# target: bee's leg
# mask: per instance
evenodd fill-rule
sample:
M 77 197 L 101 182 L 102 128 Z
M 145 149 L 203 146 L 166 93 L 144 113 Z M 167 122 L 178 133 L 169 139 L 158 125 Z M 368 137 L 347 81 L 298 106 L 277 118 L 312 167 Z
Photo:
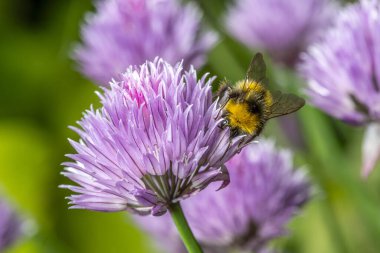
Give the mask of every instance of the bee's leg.
M 220 86 L 217 92 L 216 91 L 216 96 L 219 97 L 223 97 L 228 90 L 231 90 L 230 85 L 225 81 L 223 81 Z
M 230 129 L 230 138 L 232 138 L 237 137 L 240 133 L 239 129 L 235 127 L 231 128 Z
M 222 113 L 222 118 L 225 113 L 225 112 L 224 108 L 229 100 L 229 95 L 231 91 L 232 90 L 231 85 L 227 80 L 223 80 L 221 84 L 219 89 L 214 97 L 214 99 L 219 99 L 218 103 L 219 107 L 219 111 L 216 117 L 217 118 L 221 117 L 220 116 L 220 113 Z
M 227 94 L 222 98 L 221 99 L 218 104 L 219 104 L 219 110 L 215 118 L 216 119 L 220 117 L 226 117 L 228 113 L 224 109 L 224 108 L 229 100 L 229 95 Z
M 243 140 L 239 146 L 240 146 L 240 150 L 241 149 L 250 144 L 254 142 L 257 136 L 258 137 L 260 134 L 261 130 L 258 131 L 252 135 L 248 137 L 243 139 Z
M 221 122 L 218 126 L 220 129 L 225 129 L 228 125 L 228 121 L 229 120 L 225 119 L 222 121 Z

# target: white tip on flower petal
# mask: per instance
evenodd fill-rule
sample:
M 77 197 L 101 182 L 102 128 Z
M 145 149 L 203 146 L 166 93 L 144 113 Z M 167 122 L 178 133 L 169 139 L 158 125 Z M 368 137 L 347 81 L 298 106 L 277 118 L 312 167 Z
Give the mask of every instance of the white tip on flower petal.
M 362 150 L 362 175 L 365 179 L 366 178 L 374 168 L 377 162 L 379 161 L 380 157 L 380 124 L 378 123 L 374 123 L 369 125 L 366 129 L 363 141 Z

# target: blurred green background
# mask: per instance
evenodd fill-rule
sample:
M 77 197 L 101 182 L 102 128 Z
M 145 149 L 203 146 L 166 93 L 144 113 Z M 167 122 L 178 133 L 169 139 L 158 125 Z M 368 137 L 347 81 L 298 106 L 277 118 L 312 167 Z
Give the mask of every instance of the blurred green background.
M 29 222 L 29 233 L 6 253 L 85 252 L 129 252 L 138 253 L 155 252 L 154 246 L 124 213 L 99 213 L 81 210 L 69 210 L 65 197 L 70 193 L 57 187 L 66 180 L 60 175 L 60 163 L 66 160 L 63 155 L 74 151 L 67 142 L 68 137 L 77 139 L 76 135 L 66 127 L 80 119 L 82 111 L 98 101 L 94 92 L 98 88 L 74 70 L 76 65 L 69 59 L 69 52 L 79 35 L 79 26 L 85 12 L 94 9 L 90 0 L 1 0 L 0 5 L 0 150 L 0 190 Z M 305 143 L 303 148 L 299 148 L 284 137 L 281 125 L 277 122 L 270 123 L 265 133 L 278 140 L 281 146 L 292 147 L 296 153 L 297 164 L 306 166 L 315 184 L 316 196 L 303 213 L 290 224 L 292 235 L 276 242 L 285 252 L 324 253 L 378 253 L 380 248 L 380 167 L 365 181 L 360 178 L 361 141 L 363 129 L 348 126 L 331 118 L 319 111 L 308 106 L 297 114 L 301 127 L 299 131 Z M 252 53 L 229 38 L 225 38 L 209 55 L 209 64 L 203 69 L 221 77 L 225 76 L 234 81 L 243 76 Z M 272 83 L 279 83 L 291 90 L 299 90 L 303 83 L 288 70 L 272 65 L 270 68 Z M 226 1 L 199 1 L 206 14 L 205 20 L 211 26 L 218 26 L 220 14 L 225 7 Z

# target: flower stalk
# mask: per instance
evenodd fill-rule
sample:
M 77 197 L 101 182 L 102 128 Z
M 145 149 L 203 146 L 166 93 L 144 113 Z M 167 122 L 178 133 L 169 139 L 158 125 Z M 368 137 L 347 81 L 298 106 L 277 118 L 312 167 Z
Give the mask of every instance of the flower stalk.
M 186 248 L 189 253 L 203 253 L 203 252 L 199 244 L 195 238 L 190 228 L 182 210 L 180 203 L 176 203 L 174 204 L 173 204 L 169 207 L 169 211 L 174 222 L 176 226 L 180 236 Z

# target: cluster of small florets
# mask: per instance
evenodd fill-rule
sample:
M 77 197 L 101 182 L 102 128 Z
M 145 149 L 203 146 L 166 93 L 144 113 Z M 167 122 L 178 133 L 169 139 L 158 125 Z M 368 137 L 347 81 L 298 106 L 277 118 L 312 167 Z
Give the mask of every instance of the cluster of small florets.
M 225 164 L 230 171 L 231 183 L 226 189 L 216 192 L 218 185 L 212 185 L 197 195 L 182 202 L 183 209 L 196 237 L 207 252 L 227 253 L 235 249 L 244 252 L 269 252 L 268 242 L 273 239 L 287 234 L 286 226 L 290 219 L 299 212 L 302 207 L 310 198 L 311 192 L 309 181 L 303 170 L 294 168 L 290 151 L 276 149 L 273 141 L 261 139 L 260 143 L 251 144 Z M 175 253 L 186 252 L 169 215 L 157 218 L 136 216 L 136 222 L 155 238 L 159 244 L 166 252 Z
M 133 213 L 136 224 L 150 234 L 167 253 L 184 253 L 190 248 L 182 238 L 184 233 L 207 253 L 255 252 L 259 253 L 272 252 L 271 241 L 289 234 L 288 222 L 298 214 L 313 195 L 311 182 L 304 170 L 294 165 L 291 151 L 276 148 L 274 140 L 262 139 L 254 142 L 269 119 L 294 112 L 302 107 L 306 101 L 291 94 L 271 92 L 266 86 L 265 65 L 255 64 L 254 57 L 245 78 L 234 85 L 227 85 L 224 94 L 213 94 L 215 77 L 198 69 L 206 64 L 207 55 L 216 44 L 220 35 L 202 23 L 203 17 L 199 7 L 190 1 L 170 0 L 98 0 L 94 12 L 87 15 L 82 26 L 80 43 L 73 48 L 72 55 L 80 72 L 98 84 L 101 90 L 97 92 L 101 106 L 85 111 L 77 127 L 71 127 L 79 136 L 79 140 L 68 140 L 75 151 L 67 156 L 62 174 L 74 183 L 59 186 L 74 192 L 69 198 L 70 208 L 107 212 L 127 211 Z M 270 58 L 296 72 L 306 81 L 304 92 L 310 104 L 345 123 L 364 127 L 362 175 L 368 176 L 380 159 L 380 0 L 359 0 L 341 7 L 334 0 L 234 0 L 219 20 L 210 20 L 221 25 L 218 30 L 226 32 L 249 49 L 262 51 Z M 6 201 L 0 198 L 0 252 L 4 251 L 21 237 L 23 228 L 19 216 Z M 179 225 L 173 214 L 173 207 L 178 207 L 182 219 Z M 177 230 L 174 225 L 186 227 L 187 231 Z M 226 47 L 234 44 L 227 40 Z M 261 53 L 257 59 L 264 61 Z
M 100 94 L 102 109 L 87 111 L 79 123 L 81 129 L 74 128 L 81 137 L 80 142 L 70 141 L 78 153 L 68 156 L 76 162 L 65 163 L 66 170 L 63 174 L 81 186 L 64 186 L 80 194 L 69 197 L 74 208 L 83 208 L 101 211 L 119 211 L 128 209 L 142 214 L 149 213 L 160 215 L 165 212 L 170 204 L 194 194 L 205 188 L 211 182 L 217 181 L 228 182 L 228 174 L 223 164 L 239 151 L 241 137 L 230 138 L 229 128 L 223 129 L 219 127 L 221 120 L 217 101 L 212 100 L 211 85 L 212 79 L 205 76 L 198 80 L 196 71 L 192 68 L 185 73 L 180 63 L 174 67 L 158 58 L 153 62 L 148 62 L 139 67 L 130 67 L 123 75 L 122 79 L 111 84 L 110 88 L 104 88 L 104 94 Z
M 299 68 L 301 73 L 308 82 L 306 92 L 309 96 L 309 102 L 331 115 L 348 123 L 367 127 L 363 143 L 363 165 L 362 169 L 363 175 L 367 176 L 374 167 L 380 155 L 380 65 L 378 61 L 380 54 L 379 46 L 380 40 L 380 3 L 376 0 L 363 0 L 358 3 L 345 7 L 337 17 L 334 24 L 325 34 L 321 41 L 311 46 L 306 53 L 302 55 L 302 62 Z
M 73 57 L 79 62 L 81 71 L 100 85 L 107 86 L 111 79 L 120 75 L 131 65 L 141 65 L 147 60 L 154 60 L 158 55 L 168 62 L 174 64 L 182 60 L 187 68 L 191 65 L 198 67 L 204 65 L 206 52 L 211 49 L 217 39 L 216 33 L 200 29 L 201 15 L 197 7 L 190 3 L 183 6 L 176 0 L 108 0 L 96 2 L 97 12 L 86 15 L 86 21 L 82 28 L 82 37 L 83 43 L 75 48 Z
M 68 155 L 72 161 L 64 163 L 64 175 L 77 184 L 61 186 L 76 193 L 69 197 L 72 207 L 106 212 L 127 210 L 140 215 L 163 216 L 161 217 L 136 218 L 139 224 L 160 241 L 172 246 L 169 251 L 182 252 L 184 248 L 167 212 L 174 203 L 181 202 L 195 236 L 207 252 L 226 252 L 237 249 L 259 252 L 268 251 L 268 241 L 287 233 L 286 224 L 310 198 L 310 184 L 303 172 L 294 169 L 290 152 L 276 150 L 272 141 L 248 145 L 246 136 L 256 128 L 250 127 L 238 134 L 231 134 L 232 128 L 223 126 L 223 107 L 212 93 L 213 77 L 206 75 L 199 77 L 195 68 L 203 64 L 207 53 L 216 41 L 216 33 L 201 31 L 201 14 L 193 4 L 182 5 L 176 0 L 110 0 L 98 3 L 96 13 L 87 17 L 82 34 L 83 43 L 75 49 L 74 57 L 79 63 L 83 73 L 103 86 L 100 93 L 101 108 L 86 110 L 78 128 L 72 128 L 81 136 L 79 141 L 70 141 L 77 153 Z M 380 43 L 380 4 L 374 0 L 365 0 L 344 9 L 333 22 L 338 5 L 328 0 L 239 0 L 228 10 L 224 21 L 228 31 L 248 47 L 266 51 L 272 58 L 293 67 L 302 54 L 300 71 L 309 83 L 307 91 L 311 103 L 340 119 L 354 124 L 367 124 L 380 121 L 380 72 L 376 56 L 380 53 L 375 46 Z M 368 146 L 373 147 L 374 137 L 380 137 L 380 126 L 371 124 L 365 144 L 365 173 L 369 172 L 380 155 L 380 143 L 375 141 L 379 152 L 368 152 Z M 325 28 L 333 24 L 331 30 L 324 32 Z M 216 191 L 229 185 L 226 190 Z

